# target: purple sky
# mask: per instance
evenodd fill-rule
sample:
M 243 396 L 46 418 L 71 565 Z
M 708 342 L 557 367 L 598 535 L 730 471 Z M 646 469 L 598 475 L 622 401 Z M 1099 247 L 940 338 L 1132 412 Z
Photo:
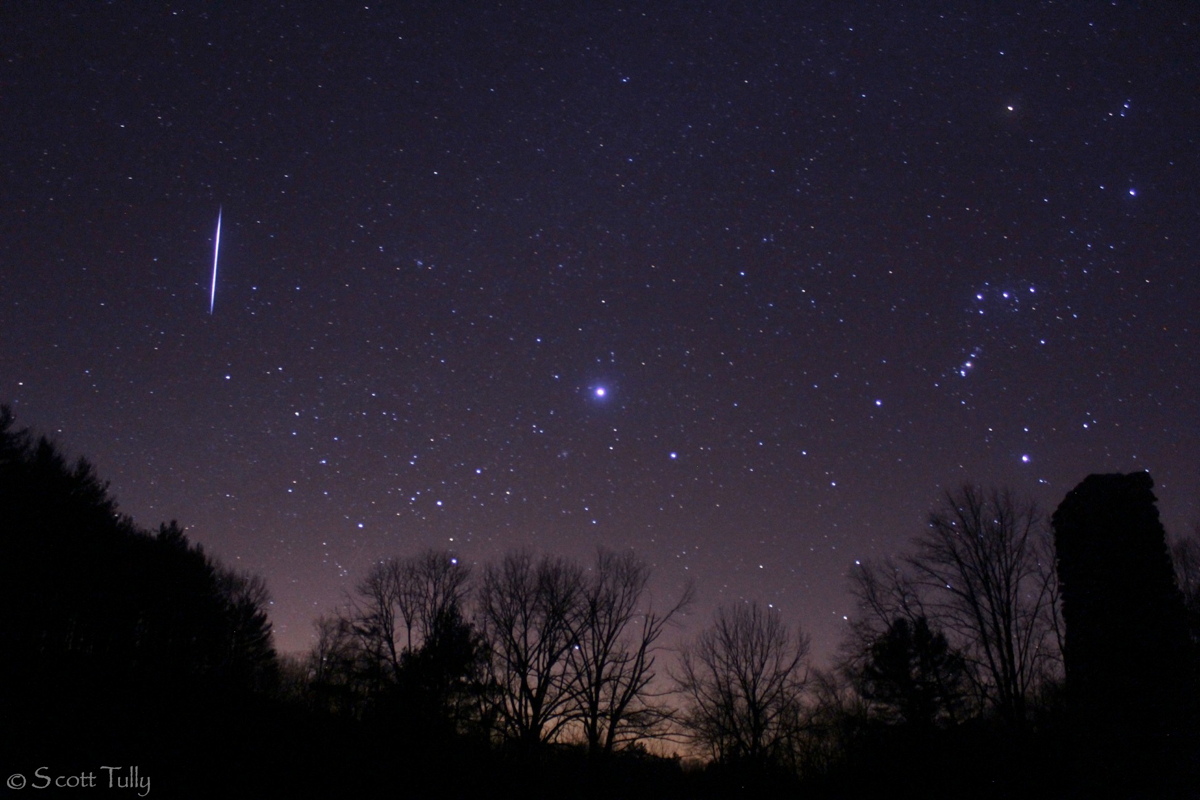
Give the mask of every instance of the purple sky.
M 633 549 L 656 568 L 655 593 L 666 600 L 689 578 L 699 587 L 689 631 L 719 603 L 755 598 L 778 606 L 828 654 L 852 611 L 845 574 L 855 561 L 899 553 L 944 491 L 968 481 L 1008 487 L 1050 509 L 1088 473 L 1150 469 L 1169 532 L 1185 534 L 1200 517 L 1200 141 L 1200 11 L 1186 4 L 850 2 L 846 3 L 410 3 L 360 7 L 315 2 L 40 4 L 0 9 L 0 403 L 96 465 L 125 511 L 146 527 L 176 517 L 210 553 L 268 578 L 279 647 L 306 648 L 314 617 L 332 608 L 374 560 L 435 546 L 482 564 L 517 546 L 587 558 L 596 545 Z M 223 221 L 214 314 L 208 314 L 218 208 Z

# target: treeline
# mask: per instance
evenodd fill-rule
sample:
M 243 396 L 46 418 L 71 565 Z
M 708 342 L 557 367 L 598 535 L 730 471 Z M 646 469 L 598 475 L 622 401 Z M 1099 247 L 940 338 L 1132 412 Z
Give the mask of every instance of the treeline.
M 1185 795 L 1195 776 L 1197 654 L 1200 643 L 1200 542 L 1183 539 L 1169 555 L 1146 474 L 1090 477 L 1050 519 L 1011 493 L 967 487 L 946 494 L 902 558 L 857 564 L 849 577 L 859 610 L 835 662 L 822 670 L 810 662 L 807 636 L 774 609 L 750 602 L 724 607 L 662 667 L 661 633 L 690 601 L 690 590 L 662 611 L 645 597 L 650 571 L 632 555 L 599 550 L 590 565 L 517 551 L 474 574 L 450 553 L 432 551 L 378 563 L 338 613 L 318 620 L 318 643 L 306 658 L 285 665 L 292 696 L 322 712 L 409 731 L 427 742 L 434 731 L 443 743 L 470 741 L 516 756 L 575 752 L 602 775 L 616 754 L 687 753 L 704 765 L 670 785 L 688 794 L 763 796 L 877 791 L 895 796 L 947 797 L 964 791 L 993 796 Z M 1094 516 L 1115 532 L 1109 542 Z
M 16 428 L 9 408 L 0 408 L 0 663 L 0 744 L 6 765 L 14 772 L 45 766 L 67 774 L 118 762 L 170 768 L 182 777 L 196 767 L 189 756 L 276 687 L 279 670 L 267 614 L 267 590 L 262 578 L 230 569 L 192 543 L 173 521 L 152 531 L 142 529 L 120 514 L 105 485 L 85 460 L 69 462 L 52 442 Z
M 52 442 L 15 429 L 9 409 L 0 409 L 0 507 L 3 511 L 0 563 L 4 641 L 22 644 L 21 660 L 38 664 L 37 672 L 51 671 L 59 664 L 85 665 L 89 673 L 107 680 L 151 681 L 162 674 L 248 692 L 271 684 L 276 666 L 266 611 L 267 589 L 261 578 L 230 569 L 189 542 L 175 521 L 146 532 L 118 513 L 107 487 L 84 459 L 69 464 Z
M 52 442 L 17 429 L 7 408 L 0 411 L 0 639 L 0 737 L 9 772 L 67 774 L 114 764 L 138 765 L 161 796 L 338 796 L 370 792 L 429 797 L 951 797 L 1189 797 L 1197 779 L 1196 721 L 1200 642 L 1200 538 L 1182 539 L 1169 553 L 1147 475 L 1092 476 L 1067 497 L 1051 519 L 1012 494 L 969 487 L 947 493 L 903 557 L 855 565 L 850 577 L 859 610 L 834 664 L 814 665 L 803 629 L 776 609 L 751 602 L 726 606 L 692 636 L 676 628 L 694 593 L 652 599 L 650 568 L 632 553 L 600 550 L 586 563 L 521 550 L 473 569 L 448 552 L 427 551 L 378 562 L 340 607 L 316 622 L 316 644 L 304 657 L 279 657 L 271 644 L 267 589 L 261 578 L 231 570 L 189 540 L 175 523 L 144 531 L 119 514 L 106 486 L 85 461 L 69 462 Z

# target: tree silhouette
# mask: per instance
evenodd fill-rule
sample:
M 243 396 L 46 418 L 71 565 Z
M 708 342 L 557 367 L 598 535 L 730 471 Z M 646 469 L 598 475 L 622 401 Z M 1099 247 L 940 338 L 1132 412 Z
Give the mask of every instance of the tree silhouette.
M 572 647 L 569 652 L 574 715 L 580 720 L 590 754 L 607 754 L 650 735 L 672 715 L 653 688 L 655 676 L 656 646 L 666 626 L 691 600 L 690 588 L 664 613 L 651 609 L 646 598 L 650 569 L 630 552 L 619 554 L 600 548 L 581 596 L 579 613 L 573 615 Z
M 52 442 L 15 429 L 10 410 L 0 408 L 0 507 L 6 521 L 0 535 L 0 598 L 24 613 L 5 617 L 3 638 L 26 666 L 39 662 L 82 665 L 98 674 L 194 677 L 243 688 L 261 685 L 273 675 L 275 655 L 272 646 L 265 584 L 258 578 L 229 571 L 194 544 L 174 521 L 150 535 L 119 514 L 115 502 L 86 460 L 70 465 Z
M 316 634 L 316 641 L 304 661 L 302 682 L 308 695 L 312 707 L 331 713 L 360 717 L 370 697 L 367 688 L 359 679 L 364 670 L 352 623 L 338 613 L 320 616 L 313 624 Z
M 486 567 L 479 603 L 479 613 L 491 653 L 491 676 L 499 691 L 496 709 L 498 730 L 504 738 L 527 747 L 554 741 L 570 721 L 572 678 L 570 656 L 581 605 L 583 574 L 579 566 L 566 560 L 543 557 L 536 560 L 526 551 L 507 554 L 499 564 Z
M 445 645 L 451 632 L 463 627 L 474 635 L 463 610 L 469 594 L 470 570 L 448 551 L 427 550 L 410 557 L 391 559 L 375 563 L 337 614 L 317 621 L 318 640 L 309 658 L 309 680 L 318 701 L 330 710 L 339 710 L 357 716 L 380 714 L 395 717 L 422 703 L 407 688 L 434 677 L 428 674 L 418 681 L 412 674 L 416 662 L 427 672 L 435 663 L 453 670 L 443 680 L 452 681 L 465 676 L 445 658 L 431 658 L 431 654 Z
M 216 731 L 228 736 L 230 722 L 257 693 L 274 685 L 277 667 L 267 612 L 268 595 L 262 579 L 230 570 L 191 541 L 174 521 L 149 533 L 119 513 L 107 487 L 84 459 L 70 464 L 54 443 L 15 428 L 9 409 L 0 409 L 0 602 L 9 612 L 0 616 L 0 638 L 5 656 L 0 662 L 0 718 L 5 719 L 0 747 L 7 753 L 43 757 L 51 750 L 69 761 L 102 741 L 115 751 L 167 754 L 176 763 L 186 748 L 180 740 L 213 742 Z
M 225 649 L 227 659 L 221 668 L 232 682 L 259 690 L 269 690 L 277 677 L 278 663 L 272 640 L 272 628 L 267 612 L 270 602 L 270 594 L 264 579 L 258 575 L 235 571 L 214 561 L 218 591 L 224 608 L 226 638 Z
M 1200 659 L 1200 524 L 1190 537 L 1179 539 L 1172 543 L 1171 556 L 1175 571 L 1176 582 L 1182 594 L 1187 617 L 1188 630 L 1192 642 L 1193 660 Z
M 905 561 L 921 599 L 924 615 L 951 634 L 971 664 L 979 692 L 1003 718 L 1015 726 L 1025 724 L 1027 698 L 1057 661 L 1054 613 L 1055 575 L 1040 541 L 1043 520 L 1033 503 L 1018 501 L 1010 492 L 967 487 L 946 494 L 942 506 L 930 515 L 928 527 L 915 541 L 915 552 Z
M 901 617 L 894 620 L 887 630 L 870 644 L 863 663 L 854 676 L 858 690 L 883 719 L 908 725 L 919 730 L 931 729 L 942 723 L 955 721 L 967 689 L 967 666 L 964 657 L 952 648 L 943 634 L 931 630 L 927 618 L 919 617 L 913 622 Z
M 401 706 L 407 718 L 409 727 L 424 736 L 434 736 L 443 740 L 453 736 L 486 737 L 492 724 L 491 707 L 493 695 L 487 681 L 488 649 L 483 637 L 463 615 L 456 601 L 442 608 L 433 619 L 420 647 L 406 650 L 403 657 L 398 690 Z
M 711 626 L 699 634 L 693 643 L 682 651 L 676 681 L 680 692 L 687 701 L 681 720 L 694 741 L 709 750 L 715 761 L 763 769 L 791 763 L 802 731 L 801 701 L 807 673 L 805 661 L 809 648 L 809 638 L 790 629 L 776 611 L 751 603 L 718 609 Z

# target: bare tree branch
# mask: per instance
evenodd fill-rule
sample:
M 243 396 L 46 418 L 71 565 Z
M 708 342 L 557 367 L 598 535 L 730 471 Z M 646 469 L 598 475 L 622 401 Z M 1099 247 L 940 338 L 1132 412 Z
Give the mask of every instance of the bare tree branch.
M 915 540 L 916 552 L 905 561 L 931 619 L 954 636 L 975 667 L 974 673 L 980 692 L 1009 722 L 1024 722 L 1027 697 L 1058 652 L 1054 632 L 1055 571 L 1047 568 L 1045 550 L 1038 545 L 1044 534 L 1044 520 L 1033 503 L 1019 503 L 1009 492 L 994 490 L 989 493 L 969 485 L 955 492 L 947 492 L 942 507 L 931 514 L 926 531 Z
M 480 599 L 480 617 L 492 654 L 492 677 L 501 692 L 496 708 L 500 732 L 504 737 L 530 746 L 555 740 L 570 721 L 571 680 L 570 657 L 582 597 L 583 575 L 579 566 L 565 560 L 543 557 L 537 561 L 525 551 L 507 554 L 499 565 L 486 568 Z
M 769 765 L 792 761 L 796 752 L 803 722 L 801 700 L 807 674 L 805 663 L 810 641 L 801 633 L 793 633 L 776 612 L 753 603 L 719 609 L 712 625 L 682 652 L 676 681 L 688 704 L 682 720 L 694 741 L 708 748 L 715 760 Z
M 600 548 L 583 597 L 574 632 L 574 644 L 570 653 L 574 714 L 579 718 L 591 754 L 608 753 L 653 734 L 671 715 L 670 708 L 657 700 L 663 695 L 655 690 L 657 643 L 664 630 L 691 600 L 693 590 L 689 586 L 674 606 L 662 613 L 649 608 L 646 598 L 650 569 L 630 552 L 618 554 Z

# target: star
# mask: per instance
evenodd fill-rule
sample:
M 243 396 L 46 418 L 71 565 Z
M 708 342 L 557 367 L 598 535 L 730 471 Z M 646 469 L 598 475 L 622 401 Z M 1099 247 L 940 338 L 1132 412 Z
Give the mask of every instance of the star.
M 7 168 L 0 195 L 10 209 L 0 330 L 0 403 L 13 403 L 18 425 L 58 435 L 71 454 L 93 459 L 139 525 L 177 515 L 212 554 L 264 575 L 283 652 L 307 650 L 314 617 L 337 606 L 372 562 L 455 541 L 463 561 L 482 566 L 525 545 L 551 555 L 585 552 L 599 528 L 652 563 L 687 544 L 691 569 L 708 575 L 706 601 L 799 590 L 793 582 L 751 569 L 766 557 L 797 558 L 824 537 L 843 550 L 898 555 L 910 533 L 892 520 L 922 518 L 949 471 L 1053 505 L 1090 470 L 1138 470 L 1134 446 L 1156 449 L 1155 482 L 1187 486 L 1189 447 L 1170 447 L 1194 406 L 1200 380 L 1186 362 L 1200 291 L 1187 269 L 1188 214 L 1132 220 L 1149 203 L 1185 210 L 1200 173 L 1189 147 L 1188 115 L 1148 112 L 1194 104 L 1184 81 L 1168 81 L 1116 32 L 1130 24 L 1168 31 L 1187 16 L 1161 3 L 1151 10 L 1112 6 L 1103 26 L 1070 3 L 1050 10 L 1054 26 L 946 19 L 928 11 L 866 13 L 888 36 L 929 39 L 855 68 L 778 63 L 774 54 L 798 46 L 828 54 L 857 52 L 861 37 L 829 15 L 707 15 L 701 5 L 655 4 L 649 19 L 579 3 L 556 15 L 554 70 L 514 45 L 543 35 L 537 16 L 502 5 L 443 40 L 443 17 L 362 10 L 329 40 L 338 57 L 311 61 L 276 46 L 299 25 L 319 31 L 329 17 L 319 4 L 302 3 L 288 15 L 232 9 L 180 40 L 170 10 L 138 19 L 143 41 L 176 41 L 179 58 L 112 40 L 40 59 L 37 33 L 65 23 L 49 3 L 15 21 L 26 56 L 0 67 L 0 80 L 28 105 L 0 130 Z M 796 619 L 811 627 L 815 661 L 837 649 L 841 628 L 822 621 L 847 598 L 841 556 L 806 565 Z M 222 227 L 224 316 L 211 319 L 222 203 L 243 209 L 240 226 Z M 1061 44 L 1064 31 L 1088 30 L 1112 57 L 1095 63 Z M 1181 531 L 1198 518 L 1196 499 L 1179 488 L 1162 503 Z M 1022 68 L 1015 54 L 1053 52 L 1072 81 Z M 58 129 L 53 149 L 30 144 L 77 105 L 91 122 Z M 123 30 L 126 11 L 96 3 L 97 37 Z M 598 62 L 590 32 L 600 29 L 617 42 Z M 949 62 L 979 78 L 965 83 L 937 79 Z M 1164 57 L 1187 54 L 1179 37 L 1159 37 Z M 100 77 L 142 75 L 144 94 Z M 691 37 L 712 44 L 692 69 Z M 178 299 L 208 292 L 209 310 Z M 349 578 L 322 568 L 340 558 Z M 217 46 L 233 30 L 244 47 Z M 991 424 L 984 448 L 973 432 Z

